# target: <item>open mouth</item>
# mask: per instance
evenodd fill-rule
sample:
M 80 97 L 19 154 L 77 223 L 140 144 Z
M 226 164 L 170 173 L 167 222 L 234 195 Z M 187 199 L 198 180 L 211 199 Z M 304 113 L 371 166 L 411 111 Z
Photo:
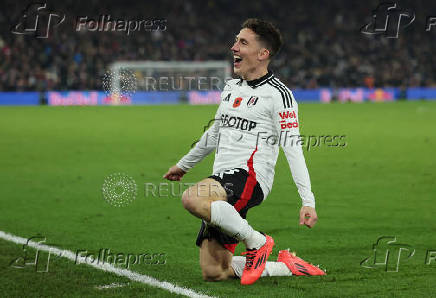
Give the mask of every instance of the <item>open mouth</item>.
M 239 67 L 241 62 L 243 59 L 239 56 L 238 55 L 234 55 L 234 67 L 238 68 Z

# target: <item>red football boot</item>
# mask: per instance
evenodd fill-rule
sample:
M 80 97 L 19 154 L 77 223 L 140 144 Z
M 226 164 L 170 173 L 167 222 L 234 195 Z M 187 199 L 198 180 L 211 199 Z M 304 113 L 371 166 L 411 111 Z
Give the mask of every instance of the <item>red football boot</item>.
M 260 277 L 262 273 L 265 268 L 266 262 L 271 252 L 274 245 L 274 241 L 272 237 L 265 235 L 266 239 L 266 243 L 258 249 L 247 249 L 247 251 L 242 253 L 242 255 L 246 254 L 246 262 L 244 270 L 242 274 L 241 281 L 241 285 L 248 285 L 252 284 L 257 281 Z
M 289 252 L 289 250 L 281 250 L 278 255 L 277 262 L 281 262 L 285 263 L 293 275 L 300 276 L 304 275 L 308 276 L 315 275 L 326 275 L 325 271 L 316 266 L 305 261 L 298 257 L 293 253 Z

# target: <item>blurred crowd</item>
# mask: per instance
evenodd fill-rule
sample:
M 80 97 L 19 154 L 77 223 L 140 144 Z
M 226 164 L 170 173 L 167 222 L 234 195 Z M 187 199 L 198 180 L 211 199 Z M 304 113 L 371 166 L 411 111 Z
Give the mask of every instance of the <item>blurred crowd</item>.
M 48 38 L 37 38 L 31 35 L 19 35 L 11 33 L 11 28 L 22 20 L 26 2 L 6 0 L 0 13 L 0 91 L 89 90 L 102 90 L 102 77 L 112 62 L 119 60 L 188 60 L 195 61 L 232 59 L 230 48 L 242 22 L 249 17 L 258 17 L 272 21 L 283 32 L 284 46 L 270 67 L 290 88 L 344 87 L 365 86 L 371 87 L 392 86 L 399 87 L 422 86 L 436 86 L 436 42 L 436 25 L 433 31 L 427 32 L 425 26 L 427 16 L 436 15 L 436 3 L 422 1 L 398 1 L 399 6 L 414 10 L 416 19 L 413 24 L 401 31 L 398 39 L 389 39 L 382 36 L 369 36 L 361 33 L 360 28 L 372 20 L 372 12 L 380 1 L 347 1 L 343 0 L 281 1 L 277 0 L 261 1 L 200 0 L 172 1 L 107 1 L 89 0 L 85 2 L 67 0 L 60 2 L 47 2 L 47 11 L 66 16 L 65 21 L 51 30 Z M 76 21 L 80 15 L 96 19 L 102 15 L 109 15 L 114 19 L 139 20 L 166 20 L 164 30 L 159 30 L 132 32 L 128 35 L 124 32 L 75 31 Z

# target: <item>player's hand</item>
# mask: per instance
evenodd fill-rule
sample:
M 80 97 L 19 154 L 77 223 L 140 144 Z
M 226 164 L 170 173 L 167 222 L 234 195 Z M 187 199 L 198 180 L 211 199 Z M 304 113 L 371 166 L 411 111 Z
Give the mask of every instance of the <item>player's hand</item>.
M 300 211 L 300 222 L 299 220 L 300 225 L 304 225 L 303 224 L 310 228 L 312 228 L 316 223 L 318 219 L 317 214 L 315 210 L 315 208 L 307 206 L 303 206 Z
M 169 169 L 167 173 L 163 175 L 163 178 L 167 179 L 171 181 L 180 181 L 186 172 L 181 169 L 175 165 L 170 168 Z

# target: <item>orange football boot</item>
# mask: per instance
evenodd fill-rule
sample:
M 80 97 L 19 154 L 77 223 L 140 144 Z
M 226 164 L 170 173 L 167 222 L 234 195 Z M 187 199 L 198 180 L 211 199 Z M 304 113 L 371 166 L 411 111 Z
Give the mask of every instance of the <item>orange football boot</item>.
M 274 241 L 272 237 L 265 235 L 266 241 L 264 245 L 258 249 L 247 249 L 247 251 L 242 253 L 242 255 L 246 255 L 246 263 L 241 278 L 241 285 L 249 285 L 255 283 L 260 277 L 265 268 L 266 263 L 274 245 Z
M 281 250 L 278 255 L 277 262 L 285 263 L 293 275 L 300 276 L 304 275 L 308 276 L 319 275 L 326 275 L 326 272 L 314 265 L 307 262 L 296 256 L 296 254 L 288 251 L 290 250 Z

